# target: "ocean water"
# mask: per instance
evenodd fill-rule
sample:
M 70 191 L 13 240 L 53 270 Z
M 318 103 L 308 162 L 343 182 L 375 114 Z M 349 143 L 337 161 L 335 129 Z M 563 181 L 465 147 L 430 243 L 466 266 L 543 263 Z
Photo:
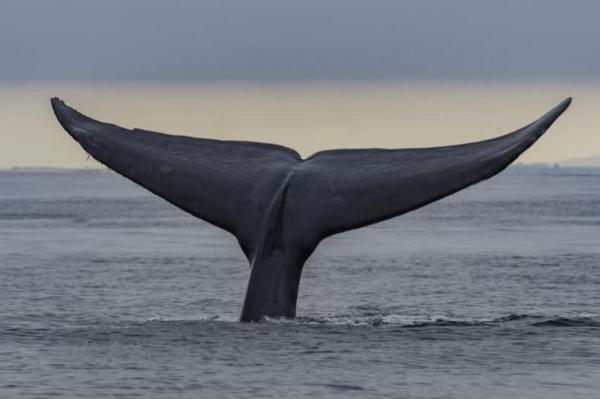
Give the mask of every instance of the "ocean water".
M 237 322 L 250 270 L 232 236 L 191 217 L 113 173 L 102 171 L 52 172 L 0 171 L 0 398 L 86 397 L 199 398 L 295 397 L 392 398 L 600 398 L 600 175 L 553 176 L 504 174 L 420 210 L 389 221 L 324 240 L 304 269 L 296 320 L 269 320 L 251 325 Z

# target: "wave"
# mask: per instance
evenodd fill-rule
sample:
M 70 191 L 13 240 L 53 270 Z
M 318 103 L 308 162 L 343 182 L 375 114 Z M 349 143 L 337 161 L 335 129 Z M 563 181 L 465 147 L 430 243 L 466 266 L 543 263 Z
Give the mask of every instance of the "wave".
M 570 318 L 566 317 L 560 317 L 533 323 L 531 325 L 538 327 L 600 327 L 600 320 L 589 317 Z
M 299 317 L 295 319 L 279 319 L 265 318 L 264 322 L 271 323 L 285 323 L 315 325 L 337 325 L 360 326 L 396 326 L 410 328 L 444 327 L 500 326 L 510 324 L 519 324 L 537 327 L 600 327 L 600 319 L 591 314 L 584 314 L 569 316 L 548 316 L 529 314 L 514 314 L 493 318 L 466 318 L 442 316 L 416 316 L 395 314 L 365 315 L 344 315 L 320 317 Z
M 390 314 L 377 314 L 371 313 L 367 315 L 346 314 L 314 317 L 298 317 L 293 319 L 265 317 L 260 323 L 303 325 L 358 326 L 366 326 L 377 327 L 381 326 L 413 328 L 442 327 L 463 327 L 519 325 L 537 327 L 600 327 L 600 319 L 598 315 L 585 313 L 570 315 L 558 315 L 522 314 L 512 313 L 504 316 L 487 318 L 483 317 L 479 318 L 453 317 L 441 315 L 416 315 Z M 186 320 L 174 319 L 157 315 L 146 320 L 146 322 L 156 323 L 167 322 L 219 322 L 236 323 L 240 321 L 233 315 L 208 315 Z

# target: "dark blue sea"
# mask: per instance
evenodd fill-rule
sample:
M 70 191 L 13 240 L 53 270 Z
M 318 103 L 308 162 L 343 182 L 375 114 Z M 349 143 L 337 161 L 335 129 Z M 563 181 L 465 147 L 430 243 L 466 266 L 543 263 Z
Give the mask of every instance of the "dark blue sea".
M 0 171 L 0 398 L 299 398 L 600 398 L 600 175 L 516 175 L 507 173 L 402 217 L 327 239 L 305 265 L 295 320 L 268 320 L 250 325 L 238 321 L 250 269 L 234 239 L 224 232 L 190 216 L 113 173 L 102 171 L 20 171 Z

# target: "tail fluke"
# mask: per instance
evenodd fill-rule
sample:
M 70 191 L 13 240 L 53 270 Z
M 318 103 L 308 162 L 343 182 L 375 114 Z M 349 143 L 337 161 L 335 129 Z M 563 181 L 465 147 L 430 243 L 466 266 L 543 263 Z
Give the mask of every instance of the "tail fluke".
M 567 99 L 536 121 L 510 134 L 480 142 L 435 148 L 330 150 L 317 153 L 303 161 L 294 150 L 277 145 L 247 142 L 213 140 L 169 135 L 136 129 L 131 130 L 89 119 L 54 97 L 52 105 L 58 120 L 74 139 L 95 159 L 182 209 L 235 235 L 249 259 L 270 240 L 276 239 L 285 246 L 298 246 L 307 257 L 321 240 L 330 235 L 371 224 L 400 215 L 428 204 L 499 173 L 535 142 L 568 107 L 572 99 Z

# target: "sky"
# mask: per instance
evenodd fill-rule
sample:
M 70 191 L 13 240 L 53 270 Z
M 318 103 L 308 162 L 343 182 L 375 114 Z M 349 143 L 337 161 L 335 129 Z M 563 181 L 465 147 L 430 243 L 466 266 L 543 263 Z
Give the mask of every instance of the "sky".
M 600 2 L 581 0 L 467 0 L 251 0 L 102 0 L 2 0 L 0 7 L 0 47 L 2 51 L 2 81 L 107 81 L 165 81 L 169 82 L 266 81 L 440 80 L 583 79 L 600 78 L 599 24 Z
M 48 97 L 58 95 L 87 114 L 125 125 L 212 138 L 270 141 L 295 147 L 305 154 L 326 148 L 372 146 L 398 147 L 443 145 L 488 138 L 521 127 L 569 95 L 575 98 L 572 109 L 556 127 L 556 138 L 527 152 L 520 161 L 539 162 L 600 155 L 600 139 L 591 127 L 600 125 L 594 109 L 600 98 L 599 1 L 511 0 L 500 1 L 388 0 L 236 0 L 118 0 L 3 0 L 0 4 L 0 168 L 15 166 L 86 167 L 90 164 L 54 121 L 48 105 Z

